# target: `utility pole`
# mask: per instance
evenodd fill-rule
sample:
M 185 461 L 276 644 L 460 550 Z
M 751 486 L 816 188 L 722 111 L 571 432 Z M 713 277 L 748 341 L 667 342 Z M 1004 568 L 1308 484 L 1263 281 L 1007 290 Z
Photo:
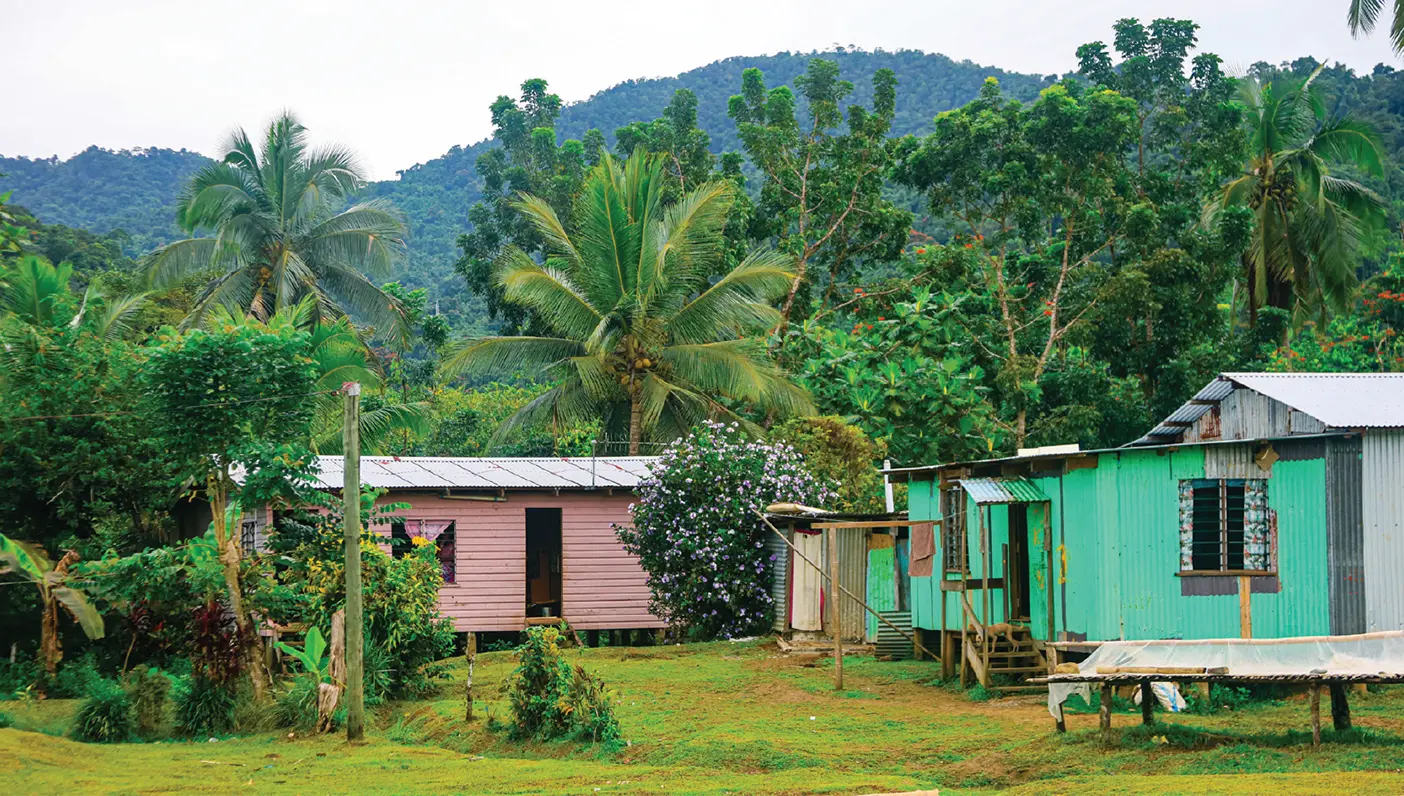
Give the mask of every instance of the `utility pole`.
M 346 640 L 347 742 L 359 743 L 364 739 L 363 649 L 363 612 L 360 543 L 361 528 L 360 499 L 359 382 L 344 383 L 344 427 L 343 431 L 344 475 L 343 490 L 344 506 L 345 576 L 346 599 L 345 614 Z

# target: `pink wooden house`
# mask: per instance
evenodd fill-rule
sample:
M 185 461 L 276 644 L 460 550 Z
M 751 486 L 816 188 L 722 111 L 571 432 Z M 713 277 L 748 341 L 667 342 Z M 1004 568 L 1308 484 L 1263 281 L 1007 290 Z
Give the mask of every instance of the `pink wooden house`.
M 653 459 L 644 457 L 551 458 L 362 457 L 360 467 L 363 486 L 388 490 L 376 504 L 408 503 L 412 508 L 395 514 L 390 526 L 375 529 L 389 538 L 392 551 L 406 550 L 416 535 L 436 542 L 446 580 L 439 594 L 442 613 L 452 618 L 457 631 L 514 631 L 563 618 L 578 630 L 621 630 L 662 628 L 665 623 L 648 612 L 649 590 L 637 559 L 623 550 L 612 526 L 631 522 L 628 508 Z M 341 456 L 319 456 L 321 486 L 340 491 L 344 470 Z

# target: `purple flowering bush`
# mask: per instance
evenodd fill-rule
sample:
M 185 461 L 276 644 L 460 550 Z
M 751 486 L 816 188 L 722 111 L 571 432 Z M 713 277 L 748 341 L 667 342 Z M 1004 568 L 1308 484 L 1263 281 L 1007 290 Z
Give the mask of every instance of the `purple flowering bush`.
M 652 593 L 651 607 L 654 613 L 694 639 L 728 638 L 759 634 L 769 628 L 774 603 L 769 590 L 774 563 L 765 543 L 771 532 L 752 511 L 777 502 L 795 502 L 822 507 L 834 497 L 832 485 L 810 474 L 800 454 L 788 445 L 749 441 L 737 425 L 707 422 L 669 448 L 654 466 L 650 477 L 639 486 L 639 500 L 631 505 L 633 527 L 616 526 L 616 532 L 626 549 L 640 558 Z

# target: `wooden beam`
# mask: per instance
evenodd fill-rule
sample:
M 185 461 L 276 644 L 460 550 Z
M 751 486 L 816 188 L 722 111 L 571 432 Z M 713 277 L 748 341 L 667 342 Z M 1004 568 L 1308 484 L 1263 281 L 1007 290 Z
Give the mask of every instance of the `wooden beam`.
M 1103 683 L 1100 690 L 1099 724 L 1103 739 L 1109 741 L 1111 728 L 1111 714 L 1113 689 L 1111 683 Z
M 842 615 L 839 597 L 839 569 L 837 535 L 832 529 L 826 533 L 830 572 L 830 597 L 831 629 L 834 639 L 835 682 L 834 687 L 837 692 L 843 690 L 843 662 Z
M 1321 686 L 1319 681 L 1311 683 L 1310 690 L 1310 699 L 1312 734 L 1312 741 L 1313 747 L 1319 747 L 1321 742 L 1320 699 Z
M 1150 726 L 1154 725 L 1153 711 L 1153 707 L 1156 700 L 1153 692 L 1152 683 L 1148 681 L 1140 683 L 1140 689 L 1142 720 L 1143 725 Z
M 1243 575 L 1238 579 L 1239 591 L 1239 607 L 1241 638 L 1252 639 L 1251 598 L 1251 576 Z
M 1004 587 L 1004 578 L 981 579 L 951 580 L 940 580 L 939 590 L 953 592 L 988 589 L 998 589 Z
M 914 527 L 924 525 L 939 525 L 941 520 L 919 520 L 915 521 L 901 520 L 894 521 L 848 521 L 814 522 L 809 525 L 812 530 L 822 530 L 834 528 L 893 528 Z

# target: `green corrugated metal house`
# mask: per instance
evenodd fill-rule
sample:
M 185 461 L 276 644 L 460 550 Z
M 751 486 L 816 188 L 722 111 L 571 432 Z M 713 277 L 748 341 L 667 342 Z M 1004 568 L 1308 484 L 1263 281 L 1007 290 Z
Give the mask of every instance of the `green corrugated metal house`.
M 1047 641 L 1240 637 L 1246 608 L 1253 637 L 1284 637 L 1404 629 L 1404 502 L 1404 376 L 1352 374 L 1223 374 L 1148 434 L 1125 448 L 1081 452 L 1072 447 L 1036 449 L 1012 458 L 893 469 L 891 477 L 909 482 L 909 519 L 935 521 L 936 552 L 932 576 L 911 578 L 912 626 L 927 631 L 946 631 L 941 644 L 960 645 L 965 628 L 1008 622 L 1040 644 Z

